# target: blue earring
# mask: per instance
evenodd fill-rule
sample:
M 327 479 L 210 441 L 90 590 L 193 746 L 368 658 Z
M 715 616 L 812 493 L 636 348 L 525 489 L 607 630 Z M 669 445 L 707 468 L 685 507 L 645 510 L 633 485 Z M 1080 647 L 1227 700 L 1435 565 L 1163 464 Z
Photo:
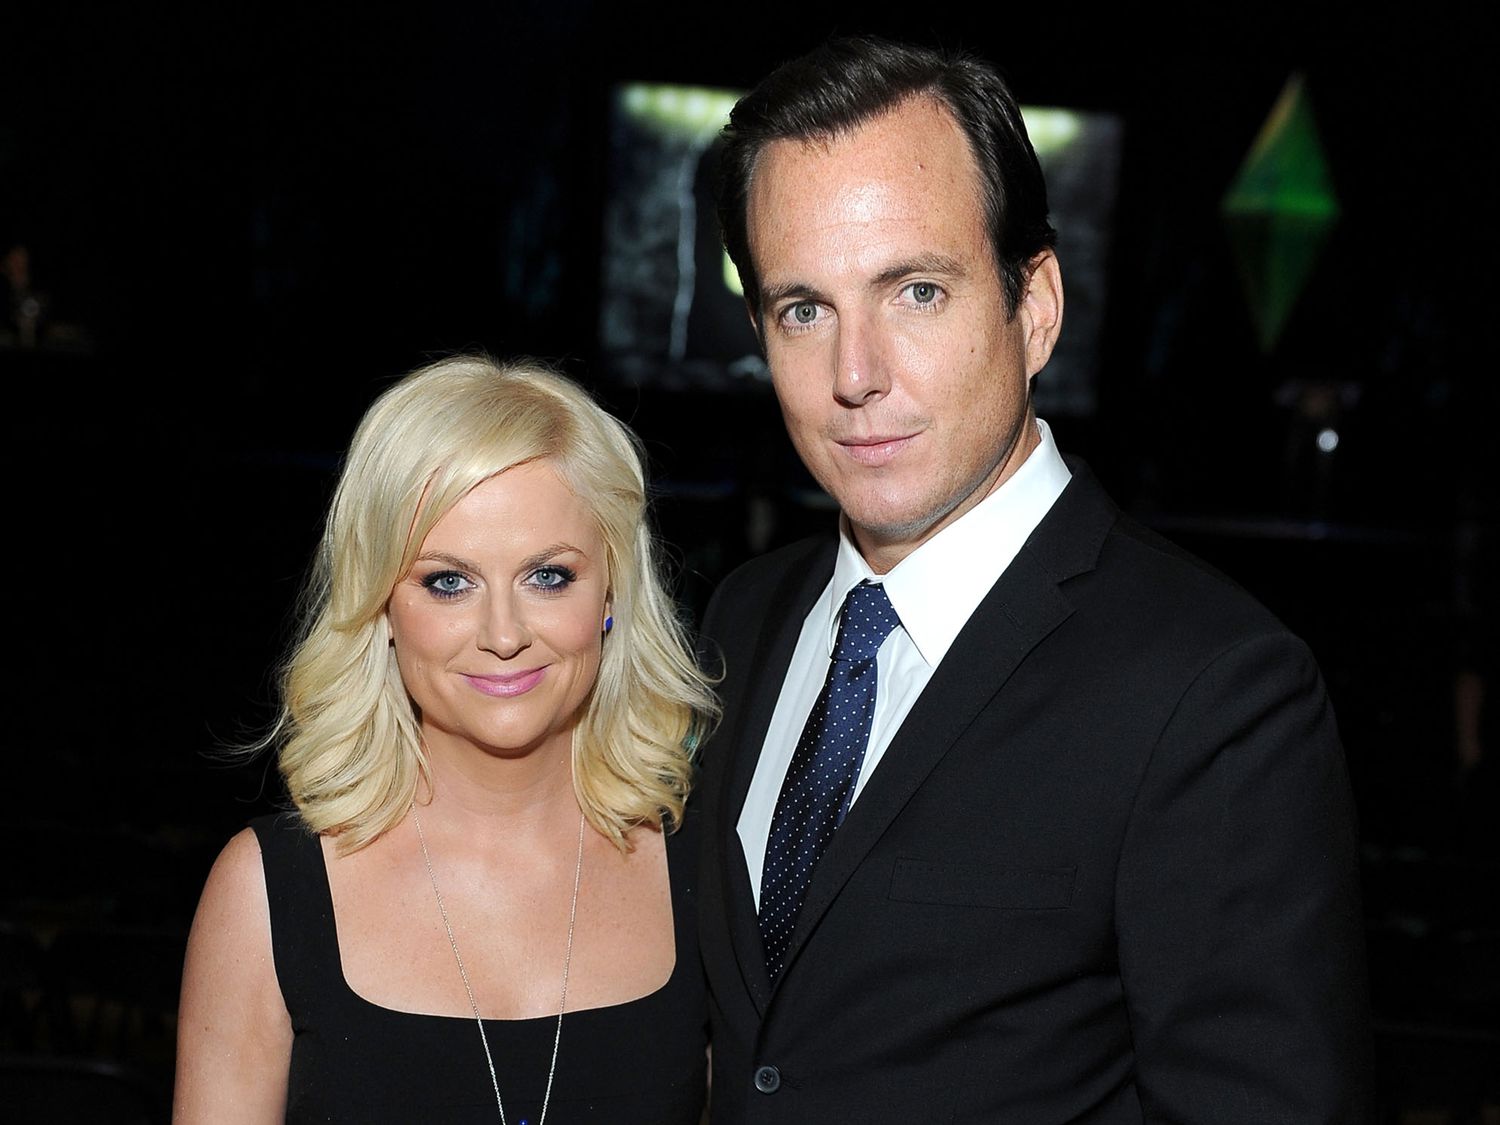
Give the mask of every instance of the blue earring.
M 603 631 L 606 635 L 611 632 L 613 625 L 613 616 L 607 616 L 604 624 Z

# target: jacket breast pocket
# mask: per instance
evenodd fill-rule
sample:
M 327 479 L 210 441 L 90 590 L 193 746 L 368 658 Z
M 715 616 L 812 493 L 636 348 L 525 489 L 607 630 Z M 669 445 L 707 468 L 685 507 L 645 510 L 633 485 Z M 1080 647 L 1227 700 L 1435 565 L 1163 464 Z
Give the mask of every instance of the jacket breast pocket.
M 1058 910 L 1068 908 L 1071 902 L 1077 866 L 1037 868 L 1008 867 L 979 862 L 936 862 L 900 856 L 896 861 L 889 890 L 889 899 L 911 903 L 1019 910 Z

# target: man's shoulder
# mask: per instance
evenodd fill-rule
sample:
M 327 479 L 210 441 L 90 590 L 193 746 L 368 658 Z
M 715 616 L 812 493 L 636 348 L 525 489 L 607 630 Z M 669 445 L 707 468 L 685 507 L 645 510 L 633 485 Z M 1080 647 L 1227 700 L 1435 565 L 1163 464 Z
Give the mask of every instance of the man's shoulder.
M 1187 660 L 1193 652 L 1218 651 L 1255 637 L 1290 635 L 1286 626 L 1257 597 L 1219 569 L 1131 517 L 1122 515 L 1106 539 L 1092 583 L 1080 583 L 1080 598 L 1106 603 L 1116 623 L 1148 647 L 1174 649 Z
M 1285 632 L 1285 626 L 1257 598 L 1228 575 L 1116 507 L 1081 463 L 1071 462 L 1075 471 L 1074 494 L 1058 505 L 1059 522 L 1037 543 L 1039 556 L 1077 608 L 1100 610 L 1105 616 L 1091 619 L 1142 640 L 1143 634 L 1166 642 L 1214 646 L 1234 638 Z
M 1212 601 L 1221 601 L 1249 612 L 1268 613 L 1260 603 L 1235 579 L 1166 536 L 1127 515 L 1122 515 L 1115 525 L 1108 545 L 1144 574 L 1160 575 L 1170 589 L 1182 589 L 1184 593 Z
M 805 538 L 743 562 L 722 579 L 715 591 L 714 602 L 721 602 L 732 597 L 737 603 L 748 599 L 757 601 L 772 597 L 789 575 L 807 574 L 814 570 L 825 570 L 831 575 L 838 542 L 836 535 L 830 534 Z
M 698 645 L 700 662 L 713 674 L 722 675 L 732 652 L 744 660 L 766 622 L 785 619 L 803 599 L 810 603 L 809 591 L 831 575 L 837 540 L 836 536 L 818 536 L 798 541 L 742 563 L 719 582 L 706 607 L 699 632 Z
M 838 541 L 834 534 L 803 539 L 742 563 L 719 582 L 705 610 L 701 634 L 721 646 L 734 636 L 744 637 L 756 632 L 763 622 L 793 612 L 792 605 L 804 600 L 811 602 L 808 592 L 831 576 Z

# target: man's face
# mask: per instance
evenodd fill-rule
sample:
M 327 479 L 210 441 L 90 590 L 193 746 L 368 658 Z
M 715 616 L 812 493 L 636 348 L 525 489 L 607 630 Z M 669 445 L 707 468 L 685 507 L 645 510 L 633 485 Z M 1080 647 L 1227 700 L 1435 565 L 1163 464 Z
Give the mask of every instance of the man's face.
M 792 442 L 815 477 L 839 503 L 868 562 L 881 573 L 993 490 L 1023 462 L 1039 439 L 1029 411 L 1028 380 L 1047 361 L 1061 321 L 1062 294 L 1054 257 L 1043 255 L 1016 316 L 1008 319 L 1000 276 L 984 222 L 978 171 L 967 142 L 946 111 L 930 100 L 917 98 L 829 143 L 773 142 L 762 154 L 751 181 L 747 215 L 750 250 L 761 282 L 761 318 L 768 363 Z

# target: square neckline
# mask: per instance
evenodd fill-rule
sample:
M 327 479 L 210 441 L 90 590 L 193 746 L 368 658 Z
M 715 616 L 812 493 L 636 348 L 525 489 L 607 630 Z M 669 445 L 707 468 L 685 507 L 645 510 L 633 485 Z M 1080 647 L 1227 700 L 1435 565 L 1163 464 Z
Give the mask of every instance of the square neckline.
M 388 1016 L 433 1020 L 474 1022 L 473 1014 L 452 1015 L 440 1013 L 410 1011 L 381 1004 L 366 997 L 352 987 L 345 973 L 342 948 L 339 938 L 338 916 L 334 906 L 328 869 L 328 857 L 321 834 L 314 834 L 313 841 L 318 850 L 320 878 L 318 884 L 331 928 L 332 954 L 339 989 L 360 1006 Z M 682 961 L 679 950 L 679 928 L 680 906 L 672 873 L 672 848 L 668 845 L 671 837 L 680 833 L 681 828 L 663 838 L 668 870 L 669 908 L 672 914 L 673 964 L 665 981 L 658 987 L 640 996 L 614 1004 L 564 1009 L 564 1015 L 583 1017 L 592 1012 L 616 1012 L 633 1005 L 641 1005 L 662 998 L 676 981 Z M 528 1017 L 501 1017 L 481 1016 L 483 1023 L 518 1027 L 537 1022 L 556 1022 L 558 1013 Z

